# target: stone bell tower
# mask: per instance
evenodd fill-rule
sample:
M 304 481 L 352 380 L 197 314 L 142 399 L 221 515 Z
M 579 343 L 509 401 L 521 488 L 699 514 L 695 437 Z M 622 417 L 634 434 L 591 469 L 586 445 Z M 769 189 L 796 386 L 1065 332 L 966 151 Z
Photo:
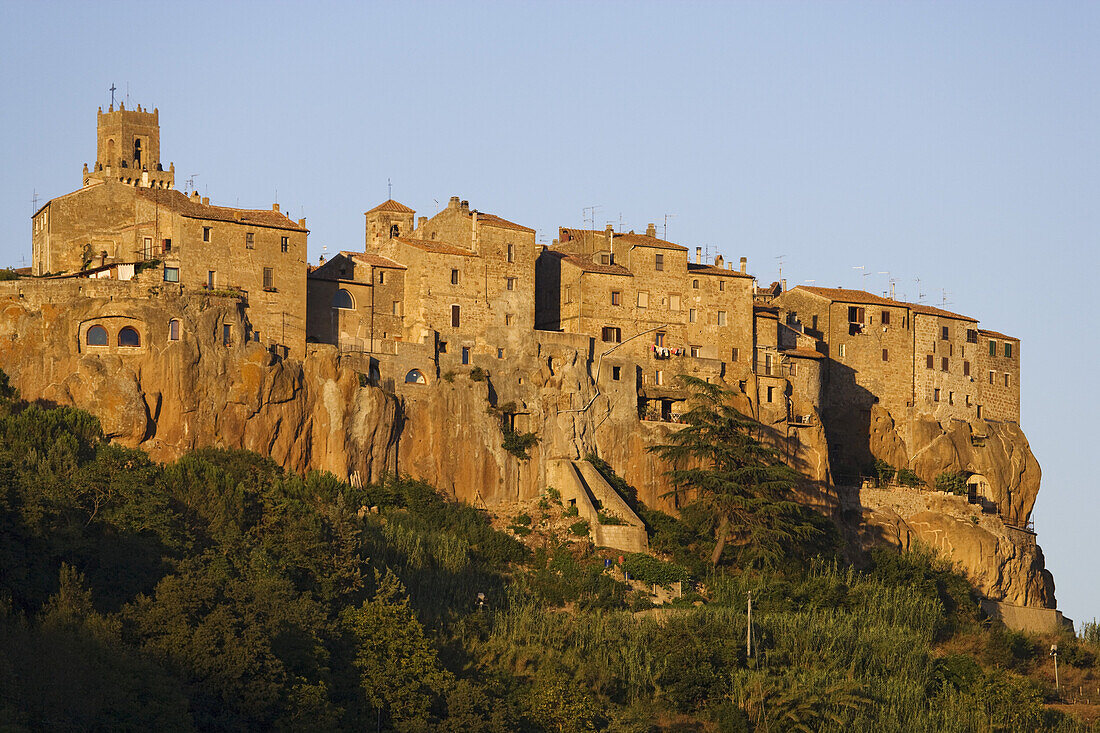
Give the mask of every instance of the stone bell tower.
M 97 158 L 92 170 L 85 164 L 83 174 L 84 186 L 96 180 L 105 181 L 116 181 L 135 186 L 170 189 L 174 184 L 174 164 L 165 170 L 160 161 L 159 112 L 155 107 L 151 113 L 139 105 L 136 110 L 126 110 L 123 103 L 116 110 L 113 103 L 105 113 L 100 107 L 97 116 Z

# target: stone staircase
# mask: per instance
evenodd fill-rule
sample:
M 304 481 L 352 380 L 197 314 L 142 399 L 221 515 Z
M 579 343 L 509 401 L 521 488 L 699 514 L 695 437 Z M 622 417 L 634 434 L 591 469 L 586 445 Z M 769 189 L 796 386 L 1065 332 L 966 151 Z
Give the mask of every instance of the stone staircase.
M 547 468 L 547 483 L 561 492 L 563 502 L 577 507 L 579 517 L 589 522 L 591 537 L 596 545 L 630 552 L 644 552 L 648 550 L 648 537 L 643 523 L 625 501 L 606 481 L 590 462 L 559 459 L 549 461 Z M 597 513 L 600 509 L 623 520 L 624 524 L 610 525 L 599 523 Z

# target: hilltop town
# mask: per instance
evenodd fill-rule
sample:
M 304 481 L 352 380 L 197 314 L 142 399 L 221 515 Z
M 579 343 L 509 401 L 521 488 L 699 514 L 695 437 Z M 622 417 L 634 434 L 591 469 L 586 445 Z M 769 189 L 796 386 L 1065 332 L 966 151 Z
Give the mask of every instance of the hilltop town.
M 645 449 L 677 426 L 687 394 L 676 378 L 682 374 L 725 384 L 807 480 L 806 500 L 902 543 L 930 537 L 951 547 L 986 596 L 1006 609 L 1054 609 L 1053 585 L 1028 524 L 1040 473 L 1020 430 L 1020 339 L 979 326 L 979 318 L 858 290 L 756 283 L 746 259 L 703 261 L 701 249 L 662 239 L 651 223 L 643 233 L 561 227 L 552 244 L 539 245 L 532 228 L 475 208 L 458 196 L 429 218 L 392 199 L 366 209 L 363 242 L 313 266 L 307 258 L 308 228 L 279 209 L 232 209 L 175 189 L 175 168 L 162 163 L 158 111 L 118 106 L 98 113 L 96 161 L 84 167 L 81 188 L 49 200 L 32 217 L 32 265 L 21 278 L 0 284 L 5 305 L 0 363 L 26 395 L 84 407 L 102 416 L 111 437 L 166 459 L 201 444 L 252 447 L 294 470 L 320 468 L 361 483 L 395 470 L 428 479 L 464 500 L 489 504 L 531 498 L 551 484 L 584 506 L 614 504 L 614 491 L 580 459 L 596 453 L 638 488 L 645 503 L 675 511 L 659 460 Z M 968 491 L 956 501 L 915 497 L 871 507 L 861 481 L 876 472 L 876 462 L 911 471 L 930 488 L 941 473 L 965 473 Z M 644 548 L 645 530 L 624 504 L 625 525 L 592 530 L 602 545 Z M 532 436 L 526 451 L 501 449 L 502 436 Z

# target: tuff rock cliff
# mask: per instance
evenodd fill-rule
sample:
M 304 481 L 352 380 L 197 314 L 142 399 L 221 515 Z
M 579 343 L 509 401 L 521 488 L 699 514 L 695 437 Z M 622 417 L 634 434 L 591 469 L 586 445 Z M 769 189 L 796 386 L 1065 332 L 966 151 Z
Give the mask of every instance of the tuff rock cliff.
M 354 481 L 371 482 L 394 470 L 421 478 L 465 501 L 488 504 L 536 498 L 546 485 L 547 467 L 552 459 L 580 459 L 593 452 L 612 465 L 649 505 L 673 511 L 662 463 L 646 449 L 664 440 L 674 425 L 639 420 L 634 384 L 596 386 L 593 354 L 573 340 L 548 333 L 530 341 L 523 357 L 495 362 L 487 380 L 472 378 L 470 373 L 432 374 L 425 385 L 399 384 L 391 391 L 365 385 L 363 357 L 339 354 L 333 346 L 313 345 L 304 360 L 279 359 L 257 343 L 222 340 L 226 324 L 234 335 L 248 333 L 245 309 L 235 297 L 150 290 L 145 298 L 113 297 L 75 280 L 34 289 L 6 282 L 0 290 L 0 366 L 26 399 L 79 407 L 98 416 L 108 437 L 166 462 L 202 445 L 249 449 L 269 456 L 291 471 L 324 470 Z M 1054 607 L 1053 583 L 1032 535 L 1005 525 L 998 516 L 957 498 L 928 493 L 837 490 L 830 483 L 826 436 L 819 422 L 793 430 L 783 421 L 766 426 L 761 435 L 807 477 L 802 497 L 852 525 L 864 544 L 884 541 L 906 546 L 918 540 L 950 553 L 987 597 L 1020 605 Z M 1038 491 L 1041 471 L 1016 425 L 954 422 L 946 426 L 916 415 L 898 421 L 879 409 L 872 416 L 872 453 L 896 466 L 909 466 L 930 485 L 940 472 L 962 470 L 983 475 L 989 484 L 989 501 L 1016 525 L 1026 525 Z M 90 322 L 139 325 L 144 337 L 139 348 L 83 346 L 82 330 Z M 520 431 L 539 436 L 528 460 L 520 460 L 502 447 L 500 412 L 506 407 Z M 167 323 L 172 317 L 180 321 L 180 340 L 168 340 Z M 752 399 L 740 396 L 743 410 L 755 414 Z

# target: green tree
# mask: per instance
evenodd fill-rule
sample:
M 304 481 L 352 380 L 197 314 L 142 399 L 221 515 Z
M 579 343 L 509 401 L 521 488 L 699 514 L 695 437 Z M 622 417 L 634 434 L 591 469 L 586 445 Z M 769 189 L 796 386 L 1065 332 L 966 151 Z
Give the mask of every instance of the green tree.
M 422 730 L 426 727 L 433 698 L 442 693 L 448 681 L 448 675 L 439 665 L 436 653 L 425 636 L 423 628 L 408 603 L 404 588 L 395 575 L 388 571 L 384 575 L 376 573 L 377 589 L 373 597 L 358 607 L 346 607 L 341 614 L 342 624 L 351 637 L 355 648 L 353 665 L 359 670 L 360 683 L 367 705 L 381 717 L 388 716 L 395 728 L 402 730 Z
M 686 426 L 669 436 L 670 442 L 649 448 L 674 466 L 668 473 L 674 488 L 667 494 L 694 498 L 695 510 L 716 520 L 714 531 L 716 543 L 710 559 L 713 566 L 718 564 L 728 543 L 738 547 L 742 561 L 773 564 L 783 557 L 787 548 L 800 545 L 819 546 L 826 538 L 822 523 L 810 517 L 807 509 L 790 499 L 799 474 L 782 462 L 777 452 L 763 444 L 752 435 L 763 426 L 732 407 L 729 391 L 718 385 L 694 377 L 680 376 L 681 380 L 692 393 L 689 401 L 690 409 L 681 417 Z

